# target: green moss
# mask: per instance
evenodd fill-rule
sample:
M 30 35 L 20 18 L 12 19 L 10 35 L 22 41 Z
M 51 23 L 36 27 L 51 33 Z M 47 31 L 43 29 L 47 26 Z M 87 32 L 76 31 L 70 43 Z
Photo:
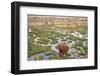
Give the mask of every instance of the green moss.
M 52 41 L 51 44 L 55 44 L 59 42 L 57 41 Z
M 34 55 L 34 51 L 28 51 L 28 57 L 32 57 L 30 56 Z
M 51 51 L 51 48 L 48 46 L 37 46 L 39 45 L 36 46 L 35 44 L 34 49 L 35 50 L 33 50 L 35 54 L 40 53 L 42 51 L 47 52 Z

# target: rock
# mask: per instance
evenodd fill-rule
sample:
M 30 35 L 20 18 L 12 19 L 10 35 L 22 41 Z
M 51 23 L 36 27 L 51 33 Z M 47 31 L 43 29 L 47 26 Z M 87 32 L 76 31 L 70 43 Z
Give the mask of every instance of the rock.
M 28 58 L 28 61 L 35 60 L 35 57 L 34 56 L 30 56 L 32 57 Z
M 77 52 L 76 49 L 72 48 L 69 48 L 68 54 L 73 54 Z
M 72 33 L 72 35 L 80 38 L 83 38 L 83 34 L 82 36 L 79 32 L 74 32 L 76 33 Z
M 34 56 L 35 60 L 43 60 L 43 57 L 38 55 L 36 55 Z
M 85 40 L 83 43 L 84 48 L 85 47 L 87 46 L 87 42 Z
M 55 47 L 59 44 L 52 44 L 51 47 L 52 50 L 58 53 L 59 53 L 59 50 Z

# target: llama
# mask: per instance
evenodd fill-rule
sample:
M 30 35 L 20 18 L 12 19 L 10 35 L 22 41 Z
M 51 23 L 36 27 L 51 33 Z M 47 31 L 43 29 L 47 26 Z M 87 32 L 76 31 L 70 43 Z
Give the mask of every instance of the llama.
M 63 40 L 58 46 L 59 54 L 62 58 L 66 53 L 67 55 L 67 53 L 69 49 L 68 44 L 67 46 L 67 42 L 66 44 Z

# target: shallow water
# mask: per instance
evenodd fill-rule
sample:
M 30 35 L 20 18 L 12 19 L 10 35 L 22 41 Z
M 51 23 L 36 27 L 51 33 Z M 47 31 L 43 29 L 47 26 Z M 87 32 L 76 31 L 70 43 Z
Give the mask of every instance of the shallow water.
M 43 60 L 49 60 L 50 56 L 49 54 L 47 57 L 47 54 L 46 56 L 44 52 L 40 52 L 42 53 L 36 54 L 27 59 L 30 61 L 32 60 L 36 60 L 35 57 L 37 55 L 43 58 Z

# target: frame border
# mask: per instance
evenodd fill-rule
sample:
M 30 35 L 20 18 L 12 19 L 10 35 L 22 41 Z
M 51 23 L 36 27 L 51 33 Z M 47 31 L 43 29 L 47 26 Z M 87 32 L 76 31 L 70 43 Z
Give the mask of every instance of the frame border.
M 37 73 L 52 72 L 67 71 L 82 70 L 86 70 L 95 69 L 99 68 L 96 66 L 98 66 L 97 59 L 98 61 L 97 56 L 98 51 L 97 53 L 98 44 L 97 46 L 98 39 L 97 37 L 98 33 L 97 30 L 98 32 L 97 27 L 98 29 L 97 24 L 98 21 L 97 20 L 98 8 L 95 6 L 89 6 L 73 5 L 57 4 L 41 3 L 24 2 L 19 2 L 15 1 L 16 2 L 12 2 L 11 5 L 11 73 L 16 74 L 24 74 L 33 73 Z M 19 45 L 20 41 L 20 27 L 19 22 L 20 24 L 20 19 L 19 14 L 20 10 L 19 10 L 21 6 L 34 7 L 32 6 L 36 7 L 40 7 L 51 8 L 60 8 L 67 9 L 65 8 L 70 9 L 79 9 L 90 10 L 94 10 L 95 14 L 94 23 L 94 35 L 95 33 L 94 42 L 95 43 L 94 46 L 95 47 L 94 50 L 95 50 L 94 57 L 95 62 L 94 60 L 94 66 L 90 66 L 78 67 L 69 67 L 55 68 L 43 69 L 39 69 L 31 70 L 33 69 L 29 70 L 20 70 L 20 59 L 19 61 L 20 57 L 20 55 L 19 51 L 20 53 L 19 47 L 20 49 L 20 43 Z

